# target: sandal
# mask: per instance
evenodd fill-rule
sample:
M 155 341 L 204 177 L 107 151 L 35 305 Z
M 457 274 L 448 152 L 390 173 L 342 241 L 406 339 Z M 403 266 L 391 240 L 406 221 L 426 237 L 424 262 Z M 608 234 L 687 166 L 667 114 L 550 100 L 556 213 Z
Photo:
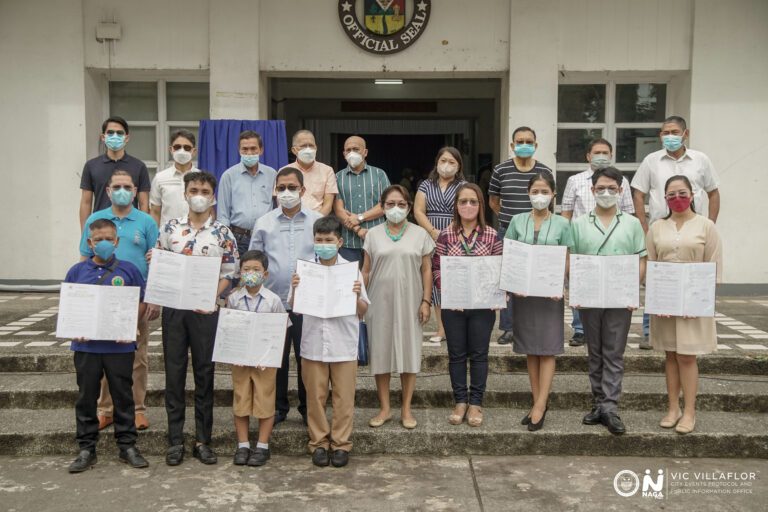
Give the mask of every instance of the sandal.
M 468 407 L 466 403 L 457 403 L 454 408 L 448 419 L 449 424 L 454 425 L 458 425 L 462 424 L 467 412 Z
M 483 414 L 481 406 L 474 405 L 470 405 L 467 414 L 467 424 L 473 427 L 478 427 L 482 425 L 483 421 Z

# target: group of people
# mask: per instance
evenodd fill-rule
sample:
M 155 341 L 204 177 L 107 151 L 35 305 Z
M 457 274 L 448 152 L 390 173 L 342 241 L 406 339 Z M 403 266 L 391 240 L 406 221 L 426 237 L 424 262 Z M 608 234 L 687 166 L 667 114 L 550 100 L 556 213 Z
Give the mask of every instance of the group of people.
M 400 375 L 402 390 L 400 424 L 408 430 L 418 426 L 410 406 L 421 366 L 422 329 L 434 309 L 439 323 L 438 339 L 445 337 L 455 406 L 447 418 L 450 424 L 482 425 L 490 338 L 497 313 L 490 309 L 440 310 L 442 278 L 441 256 L 501 256 L 505 237 L 525 243 L 566 246 L 571 254 L 639 256 L 641 286 L 646 260 L 678 262 L 715 261 L 721 273 L 721 243 L 713 224 L 718 212 L 717 177 L 706 156 L 685 146 L 688 130 L 682 117 L 665 119 L 659 135 L 664 149 L 647 156 L 630 184 L 612 165 L 612 145 L 605 139 L 592 141 L 586 151 L 589 169 L 568 179 L 560 215 L 555 215 L 556 190 L 553 172 L 534 158 L 537 145 L 535 130 L 523 126 L 512 132 L 513 157 L 495 167 L 489 185 L 489 206 L 498 216 L 498 231 L 492 227 L 481 188 L 465 180 L 461 152 L 449 146 L 438 150 L 433 170 L 413 197 L 403 185 L 391 185 L 384 170 L 368 164 L 365 139 L 352 135 L 342 146 L 347 166 L 338 172 L 315 159 L 317 148 L 313 134 L 306 129 L 295 133 L 290 144 L 297 161 L 277 171 L 259 161 L 264 147 L 259 133 L 244 131 L 239 138 L 240 162 L 224 172 L 220 179 L 194 168 L 195 136 L 182 129 L 171 135 L 172 167 L 158 173 L 150 184 L 144 164 L 125 153 L 130 128 L 122 118 L 112 117 L 102 127 L 106 153 L 86 163 L 81 184 L 82 261 L 69 270 L 67 282 L 144 288 L 153 248 L 189 255 L 221 258 L 218 294 L 224 307 L 260 313 L 289 313 L 281 368 L 232 367 L 234 425 L 237 436 L 234 464 L 260 467 L 270 459 L 269 440 L 273 428 L 288 416 L 289 359 L 292 346 L 296 362 L 298 409 L 307 430 L 314 465 L 342 467 L 349 462 L 359 339 L 364 328 L 370 343 L 370 372 L 375 376 L 380 410 L 368 423 L 374 429 L 391 420 L 390 383 L 392 372 Z M 179 465 L 184 459 L 185 386 L 189 352 L 193 359 L 195 420 L 193 456 L 208 465 L 218 462 L 212 443 L 214 365 L 212 357 L 218 312 L 180 310 L 141 303 L 137 342 L 76 340 L 72 344 L 80 392 L 76 406 L 77 438 L 81 451 L 68 470 L 80 473 L 95 464 L 98 431 L 113 423 L 121 459 L 138 468 L 148 465 L 136 447 L 137 431 L 150 426 L 145 413 L 148 323 L 162 314 L 168 436 L 167 465 Z M 558 354 L 564 352 L 564 297 L 529 297 L 511 294 L 500 314 L 501 343 L 512 343 L 515 353 L 526 354 L 533 406 L 520 422 L 533 432 L 543 427 Z M 585 424 L 602 424 L 615 435 L 626 430 L 618 414 L 625 349 L 633 307 L 611 309 L 575 307 L 574 342 L 586 341 L 594 408 L 582 419 Z M 714 318 L 656 317 L 650 319 L 650 343 L 665 352 L 669 410 L 659 423 L 685 434 L 694 430 L 697 375 L 696 356 L 717 349 Z M 326 319 L 293 312 L 293 292 L 301 281 L 296 272 L 298 259 L 331 266 L 356 261 L 361 269 L 351 291 L 358 296 L 355 315 Z M 248 419 L 258 418 L 258 443 L 251 449 Z M 324 411 L 330 390 L 334 417 L 330 425 Z M 650 228 L 645 216 L 644 195 L 650 195 Z M 686 403 L 681 411 L 679 399 L 681 389 Z

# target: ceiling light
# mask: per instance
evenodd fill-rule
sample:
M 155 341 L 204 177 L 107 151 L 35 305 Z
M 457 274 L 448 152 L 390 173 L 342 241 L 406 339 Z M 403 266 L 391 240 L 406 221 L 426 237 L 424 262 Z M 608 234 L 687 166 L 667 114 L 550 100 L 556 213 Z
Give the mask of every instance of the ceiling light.
M 401 85 L 403 84 L 403 80 L 401 79 L 375 79 L 374 81 L 375 85 Z

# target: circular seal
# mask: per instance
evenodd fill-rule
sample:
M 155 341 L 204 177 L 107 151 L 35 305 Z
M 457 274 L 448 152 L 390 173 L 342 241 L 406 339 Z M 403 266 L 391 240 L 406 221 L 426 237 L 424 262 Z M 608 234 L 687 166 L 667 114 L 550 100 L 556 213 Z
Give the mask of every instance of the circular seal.
M 429 21 L 431 10 L 431 0 L 364 0 L 364 16 L 363 23 L 358 19 L 355 0 L 339 0 L 338 5 L 339 19 L 346 35 L 359 47 L 367 52 L 379 55 L 393 54 L 404 50 L 414 43 L 421 35 Z M 406 24 L 408 5 L 413 8 L 413 14 Z
M 640 482 L 636 473 L 630 470 L 623 470 L 616 474 L 613 484 L 616 493 L 623 497 L 629 497 L 634 495 L 640 489 Z
M 119 276 L 114 276 L 111 281 L 112 286 L 124 286 L 125 283 L 123 277 Z

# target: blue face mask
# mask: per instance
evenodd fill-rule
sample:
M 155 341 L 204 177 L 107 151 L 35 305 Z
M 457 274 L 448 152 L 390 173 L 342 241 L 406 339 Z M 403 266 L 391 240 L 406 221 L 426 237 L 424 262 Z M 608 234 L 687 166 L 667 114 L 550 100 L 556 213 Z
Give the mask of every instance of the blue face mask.
M 244 285 L 248 287 L 254 287 L 262 285 L 265 281 L 265 277 L 263 273 L 255 271 L 246 271 L 241 273 L 241 280 Z
M 114 205 L 119 206 L 126 206 L 130 204 L 133 198 L 133 193 L 130 191 L 122 188 L 117 190 L 112 190 L 111 195 L 111 200 Z
M 258 164 L 259 162 L 259 155 L 242 155 L 241 153 L 241 160 L 242 164 L 249 168 L 254 166 Z
M 535 150 L 535 146 L 531 144 L 516 144 L 514 147 L 514 151 L 515 155 L 521 158 L 529 158 L 534 154 Z
M 117 247 L 111 241 L 105 240 L 101 240 L 95 244 L 94 248 L 94 252 L 96 256 L 105 261 L 107 261 L 111 259 Z
M 334 244 L 319 244 L 315 243 L 314 246 L 314 250 L 317 256 L 322 260 L 329 260 L 335 257 L 338 251 L 338 247 Z
M 679 135 L 664 135 L 662 138 L 663 145 L 666 150 L 673 152 L 679 150 L 683 145 L 683 137 Z
M 113 151 L 117 151 L 121 149 L 125 146 L 125 135 L 114 134 L 112 135 L 107 135 L 105 138 L 105 144 L 107 148 Z

